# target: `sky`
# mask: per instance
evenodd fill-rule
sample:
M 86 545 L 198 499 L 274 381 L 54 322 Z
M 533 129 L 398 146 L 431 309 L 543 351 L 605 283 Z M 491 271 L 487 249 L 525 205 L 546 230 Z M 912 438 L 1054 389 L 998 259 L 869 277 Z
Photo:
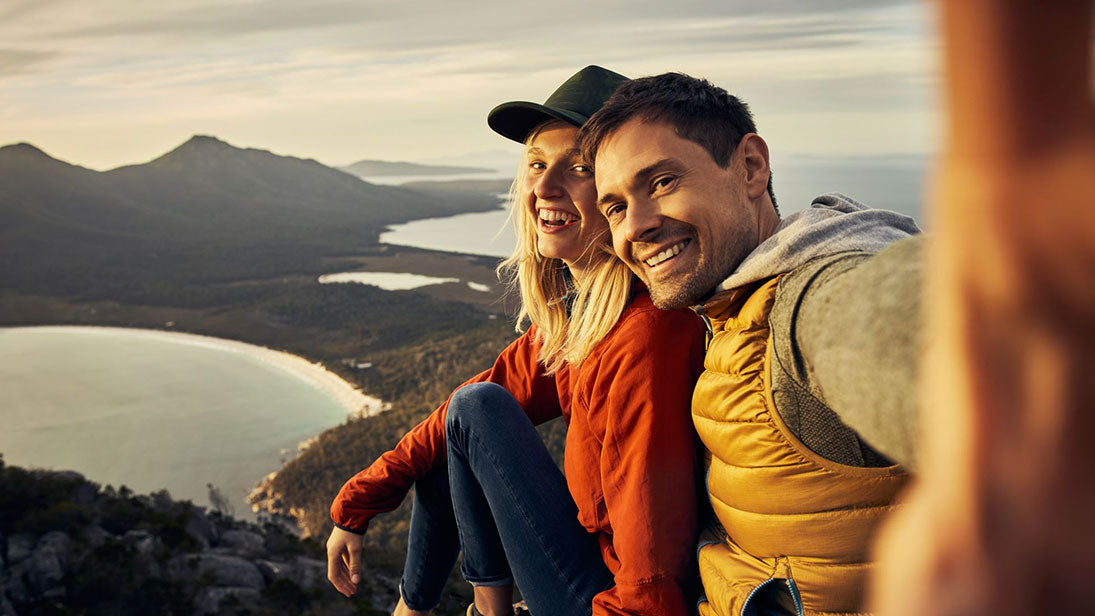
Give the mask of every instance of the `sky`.
M 520 151 L 487 128 L 484 117 L 495 104 L 511 100 L 543 101 L 557 85 L 586 64 L 597 64 L 633 77 L 675 70 L 711 80 L 749 103 L 775 160 L 789 155 L 830 156 L 922 155 L 937 152 L 939 137 L 939 48 L 929 3 L 879 0 L 557 1 L 548 5 L 508 1 L 392 0 L 178 0 L 136 3 L 131 0 L 3 0 L 0 4 L 0 145 L 26 141 L 65 161 L 100 170 L 152 160 L 197 134 L 214 135 L 232 144 L 343 165 L 362 159 L 417 161 L 461 160 L 461 155 L 486 151 Z

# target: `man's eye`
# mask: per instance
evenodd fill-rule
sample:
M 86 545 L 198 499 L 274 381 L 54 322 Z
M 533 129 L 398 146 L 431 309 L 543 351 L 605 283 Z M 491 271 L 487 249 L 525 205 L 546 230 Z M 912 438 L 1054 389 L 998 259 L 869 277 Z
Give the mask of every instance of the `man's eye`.
M 604 211 L 604 215 L 609 218 L 615 217 L 621 214 L 626 210 L 626 206 L 622 203 L 618 203 L 607 206 Z
M 663 176 L 654 180 L 652 187 L 652 192 L 663 190 L 672 186 L 676 178 L 673 176 Z
M 593 170 L 591 166 L 587 165 L 574 165 L 571 170 L 578 174 L 585 176 L 593 174 Z

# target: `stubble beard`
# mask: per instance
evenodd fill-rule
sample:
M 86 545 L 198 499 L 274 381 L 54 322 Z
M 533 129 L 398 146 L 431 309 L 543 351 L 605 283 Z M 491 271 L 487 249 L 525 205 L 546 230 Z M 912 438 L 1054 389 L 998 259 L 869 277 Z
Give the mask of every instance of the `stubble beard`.
M 708 298 L 720 284 L 736 270 L 738 266 L 755 247 L 749 243 L 748 233 L 739 231 L 718 246 L 719 250 L 710 250 L 711 254 L 707 254 L 703 246 L 698 247 L 701 251 L 700 258 L 696 268 L 690 274 L 653 284 L 644 276 L 639 275 L 649 289 L 651 300 L 657 308 L 664 310 L 672 310 L 700 304 Z

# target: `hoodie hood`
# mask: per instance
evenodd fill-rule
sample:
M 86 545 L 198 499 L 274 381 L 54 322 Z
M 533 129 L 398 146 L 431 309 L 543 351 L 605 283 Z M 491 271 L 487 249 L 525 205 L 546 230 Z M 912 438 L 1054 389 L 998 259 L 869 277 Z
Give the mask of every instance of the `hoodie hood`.
M 775 233 L 759 245 L 742 261 L 734 272 L 715 289 L 716 294 L 790 271 L 815 258 L 843 252 L 856 251 L 873 253 L 898 240 L 921 232 L 912 217 L 885 210 L 872 209 L 857 201 L 840 193 L 829 193 L 815 198 L 808 209 L 791 215 L 782 220 Z

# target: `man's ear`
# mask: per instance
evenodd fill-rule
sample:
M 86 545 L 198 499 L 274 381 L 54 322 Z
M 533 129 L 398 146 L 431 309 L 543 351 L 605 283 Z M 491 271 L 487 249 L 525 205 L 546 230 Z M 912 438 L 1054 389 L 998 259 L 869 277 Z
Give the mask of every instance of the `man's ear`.
M 769 152 L 766 142 L 758 135 L 754 133 L 744 135 L 737 148 L 745 173 L 745 184 L 748 197 L 753 200 L 759 199 L 766 193 L 770 175 L 769 158 Z

